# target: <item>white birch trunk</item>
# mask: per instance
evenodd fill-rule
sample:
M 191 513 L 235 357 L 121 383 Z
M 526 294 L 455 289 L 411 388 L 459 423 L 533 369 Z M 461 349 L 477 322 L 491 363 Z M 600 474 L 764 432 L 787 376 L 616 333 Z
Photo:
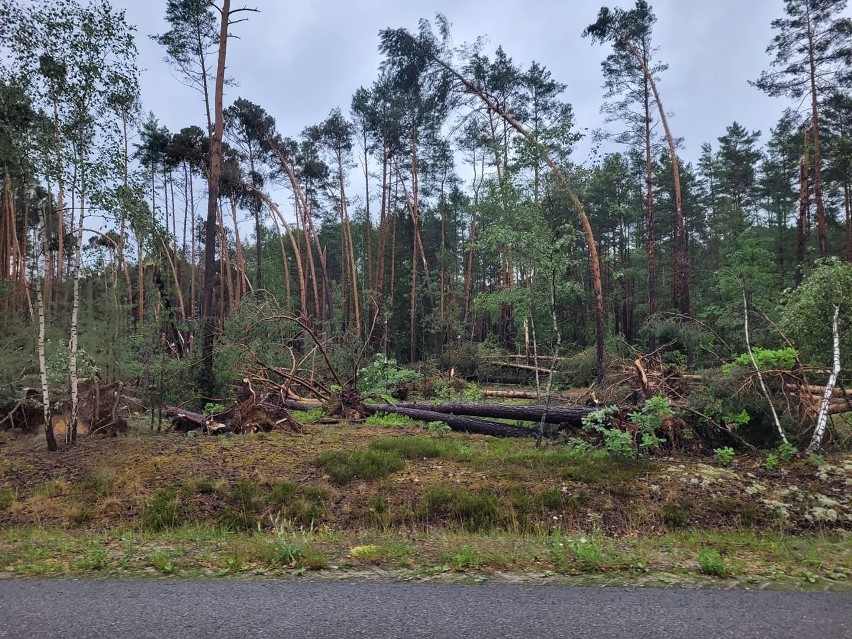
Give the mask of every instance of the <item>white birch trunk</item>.
M 745 289 L 743 289 L 742 294 L 744 313 L 744 321 L 745 341 L 748 354 L 754 368 L 757 374 L 761 390 L 769 405 L 776 428 L 783 443 L 788 443 L 788 441 L 782 427 L 778 416 L 773 404 L 761 372 L 755 358 L 750 344 L 748 312 L 748 304 Z
M 57 444 L 53 429 L 50 396 L 46 366 L 45 345 L 45 307 L 40 275 L 36 274 L 34 278 L 35 282 L 39 328 L 38 341 L 38 355 L 42 397 L 42 403 L 45 427 L 45 433 L 48 450 L 53 451 L 57 450 Z M 43 207 L 39 207 L 40 227 L 39 233 L 40 237 L 40 248 L 42 257 L 46 257 L 45 226 L 45 216 Z
M 826 429 L 829 412 L 830 402 L 837 380 L 840 370 L 840 339 L 838 326 L 839 312 L 839 305 L 835 305 L 832 324 L 833 346 L 833 367 L 824 391 L 816 424 L 812 438 L 807 448 L 807 451 L 814 451 L 820 447 L 824 438 Z
M 79 293 L 82 264 L 82 254 L 81 250 L 82 240 L 82 232 L 84 217 L 84 200 L 81 194 L 80 214 L 75 251 L 75 259 L 73 281 L 73 298 L 70 331 L 69 362 L 69 374 L 71 398 L 71 415 L 66 434 L 66 443 L 72 443 L 76 440 L 77 434 L 79 401 L 78 386 L 77 356 L 78 352 L 78 321 L 80 297 Z

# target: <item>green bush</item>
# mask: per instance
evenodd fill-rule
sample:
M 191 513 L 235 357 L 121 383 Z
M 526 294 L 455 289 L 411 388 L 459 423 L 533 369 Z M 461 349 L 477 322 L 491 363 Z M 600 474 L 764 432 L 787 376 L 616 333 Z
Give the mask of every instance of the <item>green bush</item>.
M 787 371 L 791 370 L 795 364 L 798 354 L 796 350 L 789 347 L 778 349 L 766 349 L 759 347 L 753 347 L 752 352 L 760 372 L 775 371 L 780 370 Z M 727 375 L 731 373 L 734 366 L 739 366 L 747 368 L 751 370 L 754 366 L 750 356 L 746 353 L 737 355 L 734 357 L 731 363 L 722 365 L 722 372 Z
M 354 479 L 369 480 L 386 476 L 393 472 L 400 470 L 405 466 L 404 460 L 398 453 L 379 450 L 362 450 L 353 452 L 341 451 L 331 451 L 320 454 L 317 460 L 334 483 L 344 484 Z
M 400 368 L 395 359 L 387 358 L 380 354 L 376 356 L 371 364 L 365 368 L 360 370 L 358 376 L 357 388 L 362 393 L 390 394 L 396 397 L 406 396 L 409 390 L 415 386 L 420 384 L 423 376 L 418 372 L 413 370 Z
M 721 577 L 725 577 L 729 575 L 730 571 L 724 559 L 718 551 L 710 549 L 700 549 L 697 555 L 697 562 L 699 570 L 702 574 Z
M 792 460 L 798 452 L 795 446 L 787 442 L 782 442 L 778 447 L 778 456 L 782 462 L 788 462 Z
M 714 457 L 724 466 L 728 466 L 733 460 L 735 456 L 735 451 L 730 447 L 723 447 L 714 449 Z

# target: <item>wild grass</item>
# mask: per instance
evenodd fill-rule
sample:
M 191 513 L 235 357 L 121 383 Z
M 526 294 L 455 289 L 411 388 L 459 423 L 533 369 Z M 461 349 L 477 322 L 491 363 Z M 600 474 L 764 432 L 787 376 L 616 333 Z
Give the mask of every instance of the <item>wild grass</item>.
M 292 570 L 321 570 L 336 566 L 343 569 L 369 565 L 400 570 L 411 579 L 455 571 L 488 575 L 494 570 L 531 571 L 528 581 L 541 580 L 542 573 L 588 576 L 621 584 L 630 579 L 642 584 L 686 584 L 732 576 L 741 581 L 769 586 L 848 590 L 852 588 L 848 540 L 843 534 L 794 536 L 781 533 L 738 532 L 734 533 L 685 531 L 652 538 L 609 537 L 602 534 L 583 535 L 474 532 L 464 530 L 412 533 L 297 532 L 280 529 L 258 533 L 236 533 L 209 526 L 184 526 L 155 533 L 118 528 L 100 536 L 57 529 L 17 528 L 0 531 L 0 571 L 17 576 L 77 575 L 96 571 L 106 574 L 144 574 L 151 570 L 178 577 L 213 575 L 236 575 L 256 572 L 276 574 Z
M 329 476 L 332 482 L 341 485 L 345 484 L 355 479 L 368 480 L 382 478 L 405 467 L 405 460 L 395 452 L 376 450 L 358 450 L 356 451 L 330 451 L 322 453 L 317 457 L 317 462 Z

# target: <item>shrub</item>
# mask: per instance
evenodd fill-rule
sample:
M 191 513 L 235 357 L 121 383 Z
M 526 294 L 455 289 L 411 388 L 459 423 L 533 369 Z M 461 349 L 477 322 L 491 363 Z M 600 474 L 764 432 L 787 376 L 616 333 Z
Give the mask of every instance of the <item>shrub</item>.
M 413 370 L 400 368 L 395 359 L 385 357 L 379 353 L 370 365 L 359 371 L 357 386 L 360 392 L 365 393 L 392 394 L 396 397 L 407 396 L 408 391 L 413 387 L 421 383 L 422 377 L 420 373 Z
M 764 463 L 764 468 L 767 470 L 774 470 L 778 465 L 779 461 L 779 457 L 775 454 L 769 453 Z
M 792 460 L 798 452 L 795 446 L 787 442 L 782 442 L 778 447 L 778 456 L 782 462 L 788 462 Z
M 723 447 L 714 449 L 714 456 L 723 466 L 727 466 L 734 460 L 735 454 L 733 448 L 729 447 Z
M 792 348 L 772 349 L 766 349 L 759 347 L 754 347 L 752 351 L 758 367 L 762 372 L 782 370 L 789 371 L 795 365 L 798 354 L 796 350 Z M 731 373 L 734 366 L 740 366 L 752 369 L 753 365 L 751 358 L 747 353 L 735 356 L 730 364 L 723 364 L 722 369 L 723 373 L 727 375 Z
M 725 561 L 718 551 L 710 549 L 700 549 L 697 555 L 697 562 L 699 570 L 702 574 L 721 577 L 725 577 L 730 574 L 730 570 L 727 566 Z
M 341 451 L 323 452 L 316 460 L 321 465 L 334 483 L 344 484 L 354 479 L 368 480 L 386 476 L 393 472 L 400 470 L 405 466 L 404 460 L 398 453 L 379 450 L 362 450 L 353 452 Z

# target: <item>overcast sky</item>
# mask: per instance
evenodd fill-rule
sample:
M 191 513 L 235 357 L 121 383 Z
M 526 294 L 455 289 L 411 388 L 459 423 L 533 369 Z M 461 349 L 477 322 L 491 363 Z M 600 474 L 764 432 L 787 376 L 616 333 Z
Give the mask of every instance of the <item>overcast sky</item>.
M 446 0 L 308 0 L 296 3 L 279 0 L 248 0 L 246 5 L 261 10 L 232 30 L 241 38 L 228 43 L 228 72 L 240 85 L 226 88 L 226 106 L 239 96 L 258 103 L 276 118 L 281 133 L 297 136 L 305 126 L 319 122 L 336 106 L 348 114 L 352 93 L 360 86 L 369 86 L 378 75 L 378 31 L 386 27 L 416 28 L 418 20 L 442 12 L 450 19 L 454 43 L 470 42 L 480 35 L 488 37 L 487 54 L 501 44 L 514 61 L 526 67 L 534 60 L 546 66 L 557 80 L 567 85 L 564 98 L 573 105 L 578 126 L 589 131 L 604 125 L 599 111 L 602 98 L 600 63 L 608 49 L 580 37 L 582 31 L 596 16 L 602 0 L 459 0 L 453 3 Z M 766 136 L 787 104 L 783 99 L 771 99 L 749 85 L 770 62 L 765 50 L 772 36 L 770 21 L 783 13 L 783 0 L 659 0 L 651 2 L 658 19 L 654 35 L 660 60 L 669 64 L 660 85 L 663 102 L 673 117 L 671 123 L 674 135 L 684 138 L 683 157 L 696 161 L 702 142 L 714 142 L 735 119 L 750 130 L 760 129 Z M 163 60 L 163 50 L 146 36 L 169 30 L 164 20 L 165 0 L 112 0 L 114 5 L 126 9 L 128 20 L 138 28 L 139 65 L 142 69 L 143 109 L 152 111 L 173 131 L 205 120 L 199 95 L 181 85 Z M 575 162 L 589 161 L 589 143 L 580 146 Z M 233 7 L 245 6 L 237 0 Z

